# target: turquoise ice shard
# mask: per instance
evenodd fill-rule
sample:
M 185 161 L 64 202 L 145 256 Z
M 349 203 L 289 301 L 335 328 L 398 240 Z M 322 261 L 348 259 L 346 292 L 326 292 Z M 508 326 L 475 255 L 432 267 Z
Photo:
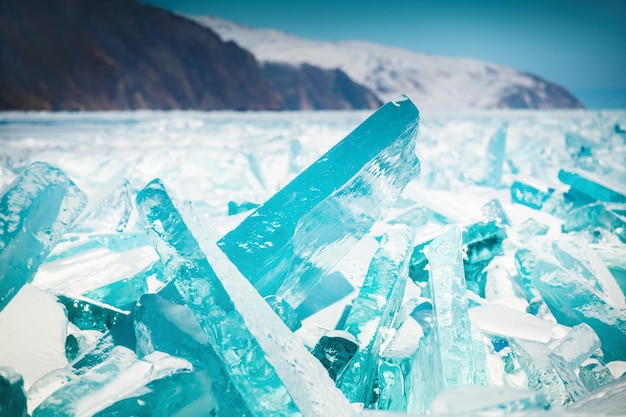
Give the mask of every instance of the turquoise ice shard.
M 322 363 L 327 370 L 331 379 L 336 380 L 339 375 L 341 375 L 345 367 L 351 360 L 358 348 L 358 344 L 356 338 L 350 333 L 340 330 L 333 330 L 325 333 L 316 344 L 311 353 Z
M 537 342 L 518 339 L 510 339 L 509 342 L 515 356 L 527 377 L 529 388 L 537 390 L 544 394 L 550 407 L 557 408 L 566 406 L 572 403 L 574 400 L 568 391 L 565 384 L 555 369 L 549 358 L 550 350 L 548 346 Z
M 432 296 L 434 316 L 434 324 L 433 331 L 435 347 L 435 354 L 433 359 L 439 371 L 435 383 L 439 391 L 460 386 L 473 385 L 474 379 L 473 345 L 471 333 L 471 327 L 467 304 L 465 277 L 463 270 L 461 232 L 457 226 L 452 226 L 444 234 L 437 238 L 428 246 L 426 253 L 429 263 L 429 280 Z
M 249 415 L 250 413 L 239 393 L 234 387 L 226 371 L 194 316 L 192 311 L 186 306 L 174 304 L 155 294 L 147 294 L 140 299 L 135 312 L 135 330 L 137 337 L 137 352 L 140 357 L 159 351 L 187 360 L 193 365 L 195 370 L 204 372 L 189 377 L 177 376 L 168 377 L 168 381 L 154 382 L 151 388 L 155 394 L 164 395 L 164 390 L 172 390 L 171 402 L 185 407 L 202 396 L 210 396 L 213 410 L 216 414 L 223 413 L 227 410 L 233 415 Z M 173 380 L 203 388 L 205 392 L 183 392 L 174 389 Z M 114 408 L 119 409 L 133 404 L 121 404 Z M 159 399 L 154 397 L 153 402 Z
M 599 229 L 604 229 L 614 234 L 624 243 L 626 243 L 626 215 L 624 215 L 624 205 L 618 204 L 595 203 L 582 206 L 569 211 L 566 215 L 562 227 L 563 232 L 579 231 L 588 229 L 592 231 Z
M 9 367 L 0 367 L 0 416 L 23 417 L 27 417 L 27 401 L 23 386 L 23 382 L 22 377 Z
M 275 294 L 296 308 L 304 299 L 308 293 L 348 250 L 357 241 L 364 236 L 376 220 L 380 218 L 382 209 L 394 202 L 408 182 L 419 172 L 419 161 L 415 153 L 415 142 L 419 121 L 419 111 L 405 95 L 395 101 L 387 103 L 346 137 L 249 216 L 235 229 L 223 237 L 217 244 L 263 296 Z
M 518 234 L 522 237 L 529 238 L 533 236 L 537 236 L 546 235 L 549 230 L 549 226 L 542 223 L 531 217 L 524 221 L 520 226 L 518 230 Z
M 509 124 L 505 122 L 490 139 L 487 152 L 487 165 L 485 171 L 485 178 L 482 183 L 487 186 L 496 187 L 500 185 L 505 154 L 506 142 L 506 132 Z
M 608 368 L 600 363 L 596 360 L 583 365 L 579 369 L 579 376 L 582 383 L 589 392 L 593 391 L 614 381 L 614 377 Z
M 250 411 L 256 416 L 351 416 L 354 410 L 328 377 L 328 373 L 274 313 L 269 306 L 214 242 L 215 237 L 207 234 L 206 227 L 200 225 L 194 216 L 186 212 L 186 208 L 172 197 L 160 180 L 153 180 L 137 195 L 137 203 L 140 213 L 149 228 L 161 258 L 168 269 L 178 290 L 200 326 Z
M 554 189 L 543 186 L 545 185 L 531 184 L 527 181 L 526 182 L 514 181 L 510 188 L 512 201 L 516 203 L 522 204 L 534 209 L 539 210 L 543 207 L 544 203 L 549 199 L 554 192 Z
M 127 179 L 117 178 L 106 185 L 97 193 L 92 197 L 90 197 L 87 205 L 70 230 L 74 232 L 86 232 L 103 231 L 122 232 L 125 230 L 130 218 L 133 207 L 129 183 Z
M 548 241 L 550 253 L 555 257 L 562 268 L 574 275 L 576 275 L 581 282 L 613 306 L 617 308 L 626 308 L 626 302 L 624 296 L 618 284 L 607 267 L 593 250 L 590 245 L 582 240 L 561 240 L 557 241 Z
M 344 329 L 355 337 L 360 347 L 337 381 L 337 385 L 351 403 L 364 403 L 366 407 L 371 406 L 374 381 L 384 329 L 392 326 L 393 319 L 401 305 L 407 278 L 409 258 L 413 247 L 412 234 L 408 228 L 392 227 L 386 230 L 381 246 L 374 255 L 359 294 L 355 300 L 345 324 Z
M 33 412 L 33 417 L 41 417 L 66 415 L 77 416 L 90 416 L 132 393 L 151 381 L 177 372 L 189 370 L 190 364 L 183 360 L 158 352 L 139 360 L 131 350 L 118 346 L 113 349 L 109 358 L 80 376 L 68 382 L 41 403 Z
M 626 187 L 618 182 L 613 182 L 607 178 L 600 177 L 593 173 L 581 171 L 568 171 L 561 169 L 558 174 L 558 178 L 565 184 L 570 185 L 570 190 L 568 193 L 576 197 L 581 196 L 584 201 L 590 199 L 600 201 L 618 203 L 626 203 Z
M 14 181 L 0 198 L 0 312 L 24 284 L 31 282 L 37 269 L 84 207 L 86 203 L 86 197 L 78 187 L 60 169 L 41 162 L 37 162 L 32 164 Z
M 102 332 L 108 331 L 117 321 L 120 317 L 124 316 L 128 313 L 107 305 L 101 304 L 91 300 L 81 297 L 75 297 L 57 296 L 58 300 L 66 308 L 68 320 L 82 330 L 96 330 Z
M 626 309 L 615 308 L 598 295 L 595 291 L 590 289 L 573 275 L 544 261 L 539 261 L 535 266 L 535 271 L 531 275 L 532 282 L 540 293 L 558 322 L 570 326 L 574 326 L 581 323 L 586 323 L 596 332 L 601 341 L 606 360 L 626 360 Z
M 511 222 L 499 199 L 492 199 L 486 203 L 482 206 L 481 211 L 484 217 L 489 220 L 495 220 L 498 224 L 507 226 L 511 226 Z

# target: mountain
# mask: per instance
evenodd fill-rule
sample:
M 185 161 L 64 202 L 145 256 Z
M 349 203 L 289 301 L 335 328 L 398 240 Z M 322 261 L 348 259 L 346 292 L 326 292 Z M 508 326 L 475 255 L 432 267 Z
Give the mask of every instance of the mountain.
M 282 109 L 282 98 L 269 85 L 253 55 L 232 42 L 224 42 L 212 31 L 186 19 L 166 11 L 129 0 L 1 0 L 0 5 L 0 110 L 90 110 L 149 109 L 234 109 L 239 110 Z
M 325 42 L 302 39 L 276 30 L 251 28 L 214 17 L 190 17 L 219 34 L 224 39 L 233 41 L 252 52 L 258 60 L 264 63 L 288 64 L 293 66 L 312 65 L 325 69 L 340 69 L 356 82 L 369 88 L 382 100 L 387 101 L 403 93 L 407 94 L 421 109 L 461 109 L 526 108 L 543 109 L 556 108 L 583 108 L 582 103 L 564 88 L 534 75 L 520 72 L 511 68 L 468 58 L 440 57 L 372 43 L 355 41 Z
M 376 109 L 383 104 L 372 91 L 361 85 L 354 82 L 342 71 L 338 69 L 323 69 L 307 64 L 303 64 L 298 66 L 268 62 L 262 65 L 262 72 L 272 87 L 283 98 L 283 108 L 287 110 L 315 110 Z

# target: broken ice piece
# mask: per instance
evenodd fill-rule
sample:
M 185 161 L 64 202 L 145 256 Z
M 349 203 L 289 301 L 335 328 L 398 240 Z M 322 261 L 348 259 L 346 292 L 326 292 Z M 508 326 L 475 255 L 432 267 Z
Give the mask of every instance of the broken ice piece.
M 468 311 L 465 278 L 463 270 L 461 239 L 461 232 L 457 226 L 452 226 L 442 235 L 433 241 L 428 247 L 426 253 L 429 263 L 430 286 L 432 294 L 434 317 L 435 356 L 434 361 L 439 369 L 435 383 L 437 391 L 467 385 L 472 385 L 474 381 L 473 347 L 471 333 L 471 326 Z
M 364 282 L 346 321 L 344 328 L 356 338 L 359 348 L 345 370 L 337 380 L 337 385 L 351 403 L 364 403 L 367 408 L 373 401 L 372 395 L 380 348 L 383 336 L 383 329 L 392 327 L 393 319 L 401 304 L 407 277 L 409 257 L 413 248 L 412 234 L 408 228 L 392 227 L 387 230 L 382 243 L 371 262 Z
M 150 282 L 156 282 L 161 285 L 167 279 L 164 275 L 164 265 L 159 259 L 146 269 L 132 276 L 89 291 L 83 295 L 87 298 L 99 302 L 124 310 L 129 310 L 141 296 L 151 291 Z
M 546 235 L 550 227 L 538 221 L 531 217 L 524 221 L 520 226 L 518 230 L 518 234 L 522 237 L 528 238 L 533 236 L 537 236 Z
M 503 164 L 505 156 L 506 140 L 506 132 L 509 124 L 506 121 L 494 134 L 489 141 L 486 160 L 487 162 L 484 179 L 482 182 L 485 186 L 496 187 L 500 185 L 502 173 Z
M 536 265 L 534 271 L 531 275 L 532 282 L 540 293 L 559 323 L 574 326 L 581 323 L 585 323 L 592 327 L 601 340 L 603 352 L 607 361 L 626 359 L 626 309 L 618 309 L 612 306 L 590 289 L 574 275 L 563 270 L 541 259 Z
M 120 317 L 129 314 L 127 312 L 82 297 L 75 298 L 59 295 L 57 297 L 60 303 L 64 305 L 66 309 L 68 320 L 82 330 L 97 330 L 101 332 L 107 332 Z
M 107 231 L 122 232 L 125 230 L 130 218 L 133 206 L 131 197 L 130 184 L 125 178 L 119 178 L 112 181 L 100 189 L 97 194 L 89 198 L 87 205 L 84 210 L 71 228 L 71 232 L 94 232 Z
M 86 203 L 86 197 L 78 187 L 59 169 L 42 162 L 37 162 L 30 165 L 9 187 L 0 200 L 0 312 L 4 308 L 24 284 L 31 282 L 37 269 L 84 207 Z
M 502 205 L 498 199 L 492 199 L 483 205 L 481 209 L 484 217 L 489 220 L 495 220 L 498 224 L 506 226 L 511 226 L 511 222 Z
M 600 203 L 595 203 L 582 206 L 569 211 L 566 215 L 562 227 L 562 232 L 568 232 L 582 230 L 591 230 L 599 228 L 605 229 L 614 234 L 624 243 L 626 243 L 626 217 L 618 210 L 625 206 L 619 205 Z
M 27 402 L 25 393 L 23 387 L 23 382 L 22 377 L 9 367 L 4 367 L 0 366 L 0 415 L 10 417 L 27 417 Z
M 140 361 L 130 349 L 118 346 L 113 349 L 110 356 L 107 360 L 91 369 L 84 374 L 68 382 L 41 403 L 33 412 L 33 417 L 41 417 L 65 415 L 80 416 L 87 416 L 92 415 L 139 389 L 154 379 L 160 378 L 173 373 L 190 369 L 190 363 L 158 352 Z
M 302 327 L 302 324 L 296 312 L 285 300 L 281 299 L 274 295 L 264 297 L 264 299 L 273 310 L 281 319 L 285 324 L 291 331 L 295 331 Z
M 580 171 L 568 171 L 561 169 L 558 174 L 558 178 L 564 183 L 571 186 L 569 193 L 577 197 L 580 195 L 584 196 L 583 200 L 589 199 L 600 201 L 619 203 L 626 203 L 626 188 L 621 184 L 612 182 L 607 178 L 600 177 L 593 173 Z
M 590 392 L 595 390 L 614 381 L 614 377 L 608 368 L 596 360 L 592 360 L 587 363 L 582 365 L 579 370 L 579 376 L 581 381 L 587 390 Z
M 229 376 L 209 342 L 209 340 L 194 317 L 193 313 L 188 307 L 171 303 L 158 295 L 151 294 L 142 296 L 136 308 L 134 325 L 137 338 L 137 352 L 140 357 L 159 351 L 188 360 L 196 370 L 206 371 L 189 378 L 173 376 L 162 382 L 154 381 L 153 392 L 164 394 L 161 390 L 172 389 L 173 380 L 181 380 L 185 383 L 199 384 L 207 389 L 206 394 L 211 397 L 215 408 L 229 410 L 234 415 L 245 415 L 249 413 L 244 401 L 233 385 Z M 201 395 L 195 391 L 186 395 L 180 394 L 177 401 L 182 408 L 185 401 L 190 402 Z M 128 405 L 119 404 L 115 409 L 119 409 Z M 212 381 L 207 386 L 204 381 Z M 153 402 L 159 399 L 151 397 Z
M 618 284 L 608 269 L 591 247 L 585 241 L 567 240 L 559 240 L 557 241 L 547 241 L 548 245 L 548 250 L 558 261 L 561 267 L 573 274 L 576 274 L 587 287 L 595 292 L 613 306 L 617 308 L 626 308 L 626 302 Z
M 323 367 L 283 323 L 246 279 L 215 244 L 214 232 L 199 224 L 197 219 L 172 197 L 160 180 L 153 180 L 137 195 L 137 206 L 147 225 L 162 260 L 170 271 L 177 289 L 193 314 L 250 411 L 258 415 L 346 416 L 354 414 L 351 406 L 336 388 Z
M 328 371 L 330 377 L 334 380 L 342 373 L 345 367 L 353 357 L 358 347 L 358 343 L 352 334 L 342 330 L 333 330 L 325 333 L 317 343 L 311 353 L 317 358 Z
M 514 203 L 522 204 L 534 209 L 539 210 L 543 207 L 544 204 L 554 192 L 554 189 L 534 184 L 532 185 L 528 183 L 518 181 L 514 181 L 510 187 L 511 193 L 511 198 Z
M 371 227 L 382 215 L 382 209 L 395 201 L 406 185 L 419 171 L 419 161 L 415 153 L 415 141 L 419 119 L 419 111 L 405 95 L 394 101 L 386 104 L 335 146 L 249 216 L 235 229 L 224 236 L 217 244 L 263 296 L 275 294 L 296 308 L 319 281 Z
M 516 358 L 527 377 L 529 387 L 540 392 L 545 396 L 547 401 L 551 408 L 561 408 L 566 407 L 571 404 L 574 400 L 568 391 L 564 382 L 556 371 L 549 358 L 550 350 L 548 346 L 541 343 L 524 340 L 509 339 L 509 343 Z

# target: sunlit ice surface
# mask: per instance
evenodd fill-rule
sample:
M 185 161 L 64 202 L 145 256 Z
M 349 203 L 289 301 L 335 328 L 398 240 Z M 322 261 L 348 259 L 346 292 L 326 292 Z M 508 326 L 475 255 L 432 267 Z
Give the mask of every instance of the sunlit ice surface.
M 0 113 L 0 188 L 5 195 L 33 162 L 45 162 L 68 177 L 68 190 L 80 189 L 88 202 L 60 207 L 65 216 L 53 219 L 34 258 L 33 274 L 7 298 L 0 315 L 0 378 L 34 415 L 139 415 L 210 412 L 220 415 L 310 415 L 364 413 L 383 416 L 387 412 L 440 415 L 482 413 L 620 415 L 625 384 L 626 339 L 624 290 L 626 281 L 626 169 L 626 111 L 496 111 L 421 114 L 414 144 L 420 170 L 408 159 L 391 176 L 411 169 L 411 181 L 372 207 L 365 198 L 353 204 L 367 220 L 352 213 L 347 218 L 360 226 L 350 235 L 341 235 L 332 249 L 314 254 L 315 262 L 325 265 L 316 284 L 295 302 L 266 286 L 262 295 L 273 309 L 258 310 L 276 320 L 274 339 L 252 319 L 246 300 L 260 308 L 253 287 L 241 290 L 248 298 L 233 295 L 228 283 L 242 283 L 236 260 L 224 257 L 215 244 L 371 116 L 369 112 L 314 112 L 250 113 L 218 112 Z M 341 224 L 343 201 L 353 201 L 352 187 L 303 216 L 295 243 L 309 235 L 303 221 L 319 221 L 325 214 Z M 163 220 L 147 222 L 146 198 L 152 211 L 175 201 L 166 218 L 174 221 L 170 233 Z M 202 318 L 215 313 L 197 306 L 226 302 L 226 319 L 211 324 Z M 189 292 L 207 284 L 193 274 L 213 277 L 218 292 Z M 198 243 L 181 247 L 169 240 L 169 233 Z M 23 231 L 36 226 L 24 214 Z M 164 189 L 145 186 L 157 177 Z M 265 378 L 261 389 L 255 380 L 261 369 Z M 289 376 L 290 357 L 298 364 Z M 357 366 L 360 377 L 348 383 Z M 345 396 L 335 397 L 335 384 Z

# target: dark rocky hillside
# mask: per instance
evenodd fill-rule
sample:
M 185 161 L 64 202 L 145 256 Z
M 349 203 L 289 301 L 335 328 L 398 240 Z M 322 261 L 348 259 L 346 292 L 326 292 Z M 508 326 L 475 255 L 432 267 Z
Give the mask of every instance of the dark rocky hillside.
M 296 66 L 286 64 L 266 63 L 262 67 L 264 75 L 274 89 L 280 94 L 284 101 L 284 108 L 288 110 L 296 110 L 300 109 L 311 110 L 330 109 L 334 110 L 353 109 L 369 109 L 379 107 L 382 103 L 371 90 L 353 81 L 340 69 L 326 70 L 307 64 Z
M 272 89 L 264 78 L 258 64 L 252 55 L 232 42 L 224 42 L 213 32 L 179 16 L 132 0 L 1 0 L 0 5 L 0 109 L 71 110 L 154 109 L 220 109 L 253 110 L 282 108 L 282 99 Z

